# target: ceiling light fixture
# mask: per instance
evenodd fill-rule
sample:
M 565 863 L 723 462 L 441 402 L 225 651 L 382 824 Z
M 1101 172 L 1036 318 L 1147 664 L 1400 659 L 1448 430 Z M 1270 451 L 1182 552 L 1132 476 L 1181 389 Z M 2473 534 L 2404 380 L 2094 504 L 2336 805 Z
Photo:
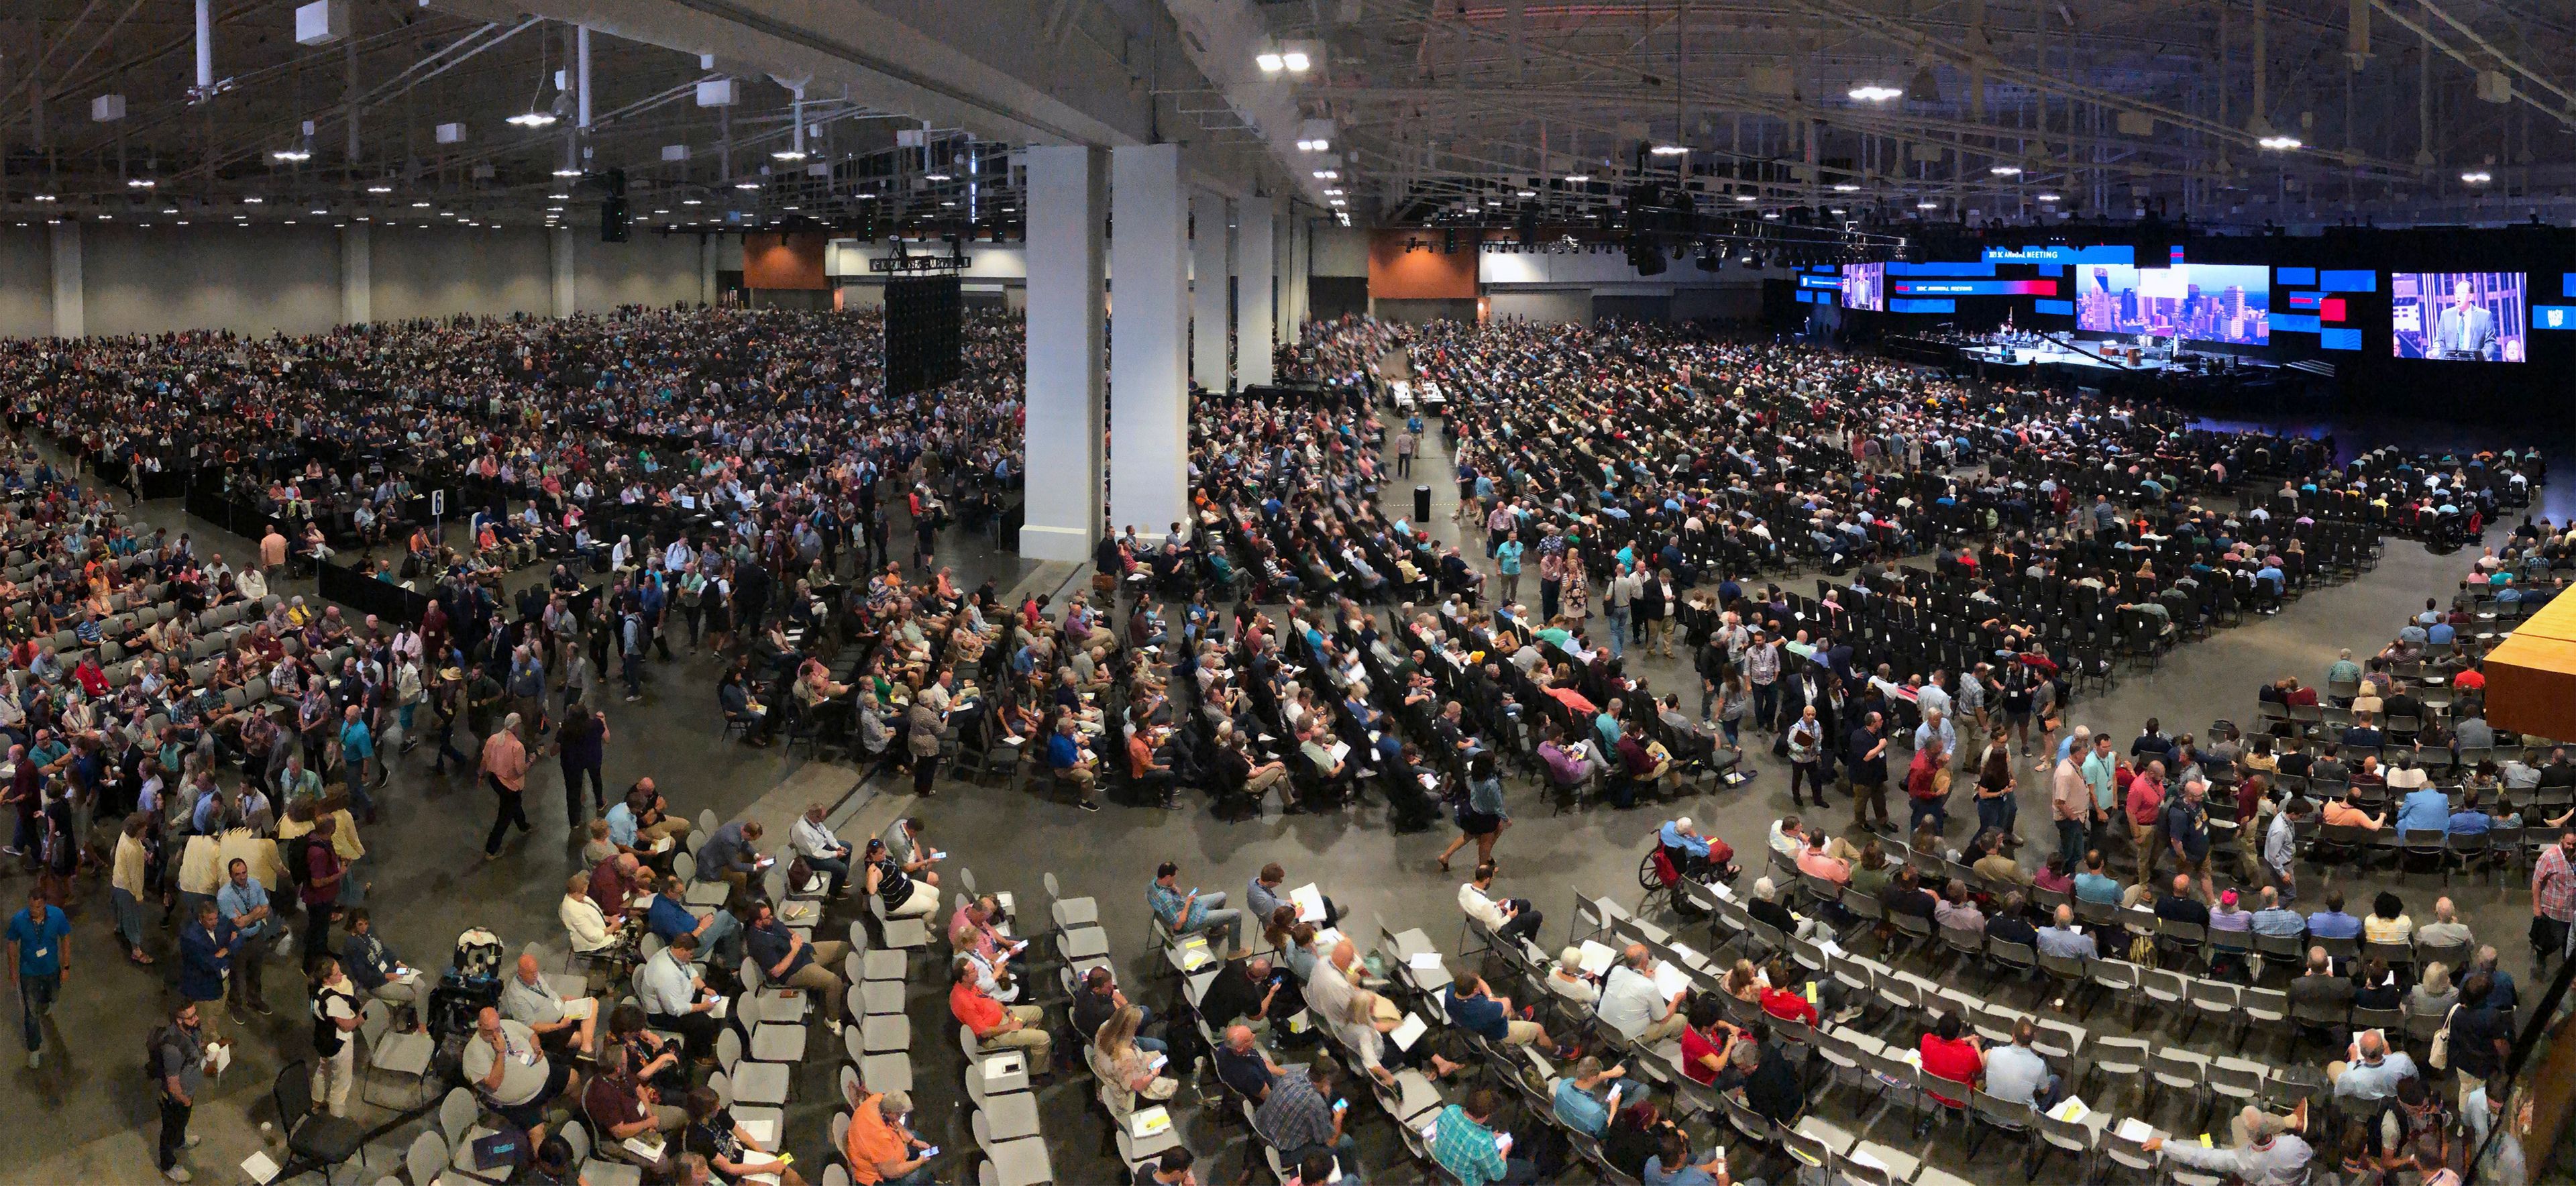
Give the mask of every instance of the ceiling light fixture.
M 1653 146 L 1650 150 L 1651 155 L 1666 157 L 1683 155 L 1689 151 L 1685 146 L 1670 144 L 1661 144 Z
M 2295 137 L 2284 135 L 2272 135 L 2260 138 L 2257 143 L 2262 149 L 2274 151 L 2292 151 L 2302 147 L 2302 141 Z
M 373 194 L 387 194 L 392 192 L 393 188 L 389 185 L 381 184 L 366 186 L 366 192 Z
M 1274 51 L 1264 51 L 1256 55 L 1255 62 L 1260 71 L 1265 74 L 1276 74 L 1286 67 L 1284 55 Z
M 760 183 L 753 181 L 743 181 L 745 182 L 736 183 L 735 187 L 739 190 L 756 190 L 760 188 Z
M 2481 170 L 2460 173 L 2460 180 L 2471 185 L 2481 185 L 2492 181 L 2491 173 Z
M 33 200 L 37 202 L 48 203 L 56 202 L 58 199 L 56 195 L 49 193 L 40 193 L 33 195 Z
M 1928 200 L 1924 200 L 1916 203 L 1917 210 L 1930 210 L 1937 209 L 1939 205 L 1938 201 Z
M 770 155 L 775 159 L 785 161 L 800 161 L 806 159 L 807 154 L 800 149 L 791 148 L 775 151 Z
M 240 200 L 247 205 L 256 205 L 263 204 L 264 199 L 257 195 L 246 195 Z
M 1563 179 L 1568 183 L 1575 184 L 1582 184 L 1589 183 L 1592 179 L 1591 175 L 1579 173 L 1568 175 Z
M 1523 199 L 1531 198 L 1536 196 L 1536 191 L 1525 189 L 1516 191 L 1516 196 Z
M 2043 203 L 2053 203 L 2060 200 L 2060 194 L 2044 192 L 2036 195 L 2036 200 Z
M 1739 203 L 1752 203 L 1758 200 L 1757 196 L 1752 194 L 1739 194 L 1734 196 Z
M 1905 94 L 1902 89 L 1872 84 L 1855 87 L 1847 92 L 1848 97 L 1856 101 L 1865 102 L 1883 102 L 1901 98 Z
M 2022 175 L 2023 171 L 2019 166 L 2000 164 L 1991 167 L 1989 171 L 1992 175 L 2002 177 L 2016 177 Z
M 416 201 L 410 204 L 412 208 L 419 209 L 431 208 L 432 203 L 425 201 Z
M 550 113 L 533 110 L 508 117 L 505 122 L 513 125 L 531 129 L 547 127 L 558 121 L 557 117 Z
M 933 182 L 944 182 L 952 180 L 952 175 L 944 172 L 933 172 L 924 174 L 926 180 Z
M 153 188 L 157 183 L 154 179 L 146 178 L 130 178 L 125 183 L 129 188 L 144 189 Z
M 308 150 L 298 149 L 273 150 L 269 155 L 272 160 L 281 162 L 298 163 L 309 160 L 312 154 Z
M 1312 174 L 1314 178 L 1322 180 L 1338 180 L 1340 175 L 1337 170 L 1326 169 L 1322 170 L 1315 170 Z
M 1832 187 L 1835 192 L 1856 192 L 1861 188 L 1859 185 L 1851 183 L 1838 183 Z

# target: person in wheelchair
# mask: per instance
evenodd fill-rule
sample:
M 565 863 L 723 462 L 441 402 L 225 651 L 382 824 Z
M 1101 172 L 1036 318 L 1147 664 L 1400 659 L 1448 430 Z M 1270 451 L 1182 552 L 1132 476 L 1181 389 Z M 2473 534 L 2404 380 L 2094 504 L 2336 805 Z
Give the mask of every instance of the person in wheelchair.
M 1705 882 L 1732 882 L 1741 872 L 1734 862 L 1735 852 L 1724 840 L 1700 835 L 1690 817 L 1681 817 L 1663 824 L 1658 834 L 1658 843 L 1664 855 L 1684 876 Z

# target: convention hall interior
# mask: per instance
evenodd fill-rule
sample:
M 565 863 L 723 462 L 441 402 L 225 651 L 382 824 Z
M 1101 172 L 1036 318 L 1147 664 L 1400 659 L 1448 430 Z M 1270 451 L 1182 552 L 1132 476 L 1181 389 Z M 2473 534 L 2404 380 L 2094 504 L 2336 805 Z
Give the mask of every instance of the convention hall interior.
M 2576 16 L 2526 0 L 17 0 L 0 8 L 0 987 L 0 1184 L 1271 1186 L 2532 1183 L 2576 1175 L 2576 976 L 2576 528 L 2576 132 Z

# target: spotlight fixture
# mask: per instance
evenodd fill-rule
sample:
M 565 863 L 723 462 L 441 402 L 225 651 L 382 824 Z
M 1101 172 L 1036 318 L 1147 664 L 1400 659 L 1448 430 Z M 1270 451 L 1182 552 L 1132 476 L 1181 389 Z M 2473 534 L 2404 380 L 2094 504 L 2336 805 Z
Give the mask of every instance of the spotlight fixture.
M 1310 56 L 1305 52 L 1293 49 L 1280 54 L 1281 63 L 1288 72 L 1294 74 L 1304 73 L 1311 67 Z
M 2274 151 L 2292 151 L 2302 147 L 2302 141 L 2295 137 L 2284 135 L 2272 135 L 2260 138 L 2257 143 L 2262 149 Z
M 2016 177 L 2022 175 L 2023 171 L 2019 166 L 1999 164 L 1990 168 L 1990 174 L 2000 177 Z
M 2484 185 L 2492 180 L 2491 173 L 2481 170 L 2460 173 L 2460 180 L 2465 183 L 2473 185 Z
M 1885 102 L 1903 97 L 1904 91 L 1898 88 L 1870 84 L 1852 88 L 1847 93 L 1848 97 L 1856 101 L 1865 102 Z
M 393 186 L 382 184 L 377 184 L 366 187 L 366 192 L 373 194 L 390 194 L 393 190 Z
M 1255 59 L 1258 69 L 1265 75 L 1279 73 L 1285 66 L 1285 56 L 1275 51 L 1265 51 L 1257 54 Z
M 557 117 L 550 113 L 533 110 L 508 117 L 505 122 L 517 126 L 532 129 L 545 127 L 557 122 Z
M 273 161 L 292 163 L 299 163 L 309 160 L 312 154 L 308 150 L 298 149 L 282 149 L 273 151 L 269 155 Z

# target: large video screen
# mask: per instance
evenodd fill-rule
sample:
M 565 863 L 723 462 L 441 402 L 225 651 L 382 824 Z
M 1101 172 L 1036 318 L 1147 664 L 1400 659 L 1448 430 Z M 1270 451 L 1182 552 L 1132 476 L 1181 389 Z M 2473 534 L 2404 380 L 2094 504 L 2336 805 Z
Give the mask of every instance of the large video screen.
M 1884 263 L 1879 263 L 1841 264 L 1840 273 L 1841 300 L 1845 308 L 1872 311 L 1885 311 Z
M 2269 344 L 2269 269 L 2261 265 L 2180 264 L 2164 269 L 2142 269 L 2127 265 L 2081 265 L 2076 269 L 2078 330 L 2118 334 L 2152 334 L 2198 341 L 2260 346 Z
M 2390 286 L 2393 347 L 2396 357 L 2458 361 L 2515 362 L 2525 361 L 2526 275 L 2521 273 L 2392 273 Z

